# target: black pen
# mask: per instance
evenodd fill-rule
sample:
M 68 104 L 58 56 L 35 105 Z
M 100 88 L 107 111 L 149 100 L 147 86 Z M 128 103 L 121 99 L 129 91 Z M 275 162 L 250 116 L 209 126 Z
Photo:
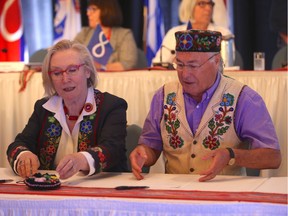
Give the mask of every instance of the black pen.
M 138 189 L 145 189 L 150 187 L 147 186 L 118 186 L 114 188 L 117 190 L 123 190 Z
M 14 181 L 11 179 L 0 179 L 0 183 L 8 183 Z

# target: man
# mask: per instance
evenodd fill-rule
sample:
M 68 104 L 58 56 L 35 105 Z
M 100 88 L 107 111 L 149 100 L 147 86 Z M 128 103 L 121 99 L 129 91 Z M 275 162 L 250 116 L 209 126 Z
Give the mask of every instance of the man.
M 223 69 L 223 64 L 220 54 L 222 33 L 213 31 L 188 30 L 175 32 L 176 42 L 176 61 L 179 82 L 169 83 L 160 88 L 153 97 L 149 113 L 145 121 L 142 134 L 139 140 L 139 144 L 130 155 L 133 173 L 137 179 L 142 179 L 141 170 L 142 166 L 151 166 L 156 162 L 162 151 L 165 157 L 165 173 L 186 173 L 202 175 L 198 181 L 205 181 L 213 179 L 217 174 L 236 175 L 246 175 L 245 167 L 249 168 L 262 169 L 279 168 L 281 160 L 280 148 L 273 123 L 262 98 L 257 92 L 237 81 L 222 75 Z

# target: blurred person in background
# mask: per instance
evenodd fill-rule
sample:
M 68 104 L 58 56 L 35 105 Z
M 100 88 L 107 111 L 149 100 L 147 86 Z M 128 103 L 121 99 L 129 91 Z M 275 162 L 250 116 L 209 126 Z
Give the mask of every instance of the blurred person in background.
M 107 39 L 110 43 L 113 49 L 113 52 L 109 58 L 106 65 L 102 65 L 95 61 L 96 68 L 102 70 L 115 71 L 119 71 L 132 69 L 136 66 L 137 62 L 137 46 L 132 32 L 130 29 L 122 28 L 121 26 L 123 18 L 121 9 L 117 0 L 90 0 L 88 3 L 87 13 L 89 25 L 89 27 L 83 27 L 81 31 L 76 35 L 75 40 L 87 46 L 89 43 L 94 33 L 96 26 L 100 25 Z
M 175 49 L 175 40 L 174 36 L 175 32 L 188 29 L 205 30 L 217 31 L 221 32 L 223 37 L 229 37 L 234 36 L 230 31 L 230 30 L 221 26 L 215 25 L 212 18 L 213 14 L 213 10 L 215 3 L 211 0 L 182 0 L 179 7 L 179 17 L 181 22 L 186 23 L 181 25 L 171 28 L 167 33 L 163 39 L 162 44 L 163 48 L 160 47 L 152 61 L 152 64 L 161 62 L 160 56 L 162 51 L 162 62 L 169 62 L 172 63 L 175 56 L 175 52 L 173 52 Z

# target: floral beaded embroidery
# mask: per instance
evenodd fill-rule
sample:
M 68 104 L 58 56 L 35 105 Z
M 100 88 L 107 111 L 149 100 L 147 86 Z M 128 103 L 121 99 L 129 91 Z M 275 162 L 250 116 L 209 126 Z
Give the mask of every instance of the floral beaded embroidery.
M 169 138 L 169 143 L 170 145 L 173 149 L 180 148 L 182 147 L 184 143 L 183 139 L 179 136 L 178 137 L 178 132 L 177 130 L 180 126 L 180 122 L 178 118 L 176 118 L 177 116 L 176 103 L 175 104 L 176 96 L 176 92 L 175 94 L 174 92 L 167 95 L 166 103 L 164 106 L 164 110 L 168 110 L 166 111 L 168 112 L 164 113 L 164 119 L 166 127 L 166 130 L 168 134 Z
M 183 34 L 179 39 L 179 45 L 181 48 L 181 49 L 185 50 L 189 50 L 193 45 L 193 39 L 190 34 Z
M 85 116 L 83 120 L 80 125 L 80 128 L 78 140 L 79 145 L 78 147 L 79 151 L 86 151 L 90 145 L 90 139 L 88 135 L 92 133 L 93 132 L 92 128 L 93 129 L 92 121 L 95 119 L 96 115 L 95 113 L 89 116 Z
M 183 51 L 187 51 L 191 50 L 196 51 L 208 51 L 212 49 L 212 51 L 215 47 L 219 47 L 221 44 L 221 39 L 219 36 L 213 35 L 208 35 L 204 37 L 204 36 L 199 37 L 200 31 L 199 34 L 195 34 L 193 37 L 188 31 L 187 33 L 183 33 L 180 37 L 176 36 L 176 47 L 178 47 Z M 203 32 L 201 32 L 201 35 L 203 35 Z
M 105 162 L 106 158 L 104 154 L 103 155 L 103 150 L 99 147 L 92 147 L 91 150 L 95 152 L 98 152 L 99 161 L 100 163 L 99 162 L 100 167 L 99 165 L 99 170 L 96 170 L 96 172 L 100 172 L 101 171 L 107 166 L 107 162 Z
M 78 151 L 86 151 L 89 149 L 95 152 L 98 152 L 99 162 L 99 168 L 95 167 L 97 168 L 96 173 L 100 172 L 107 166 L 105 154 L 104 156 L 102 149 L 98 147 L 90 147 L 94 144 L 91 144 L 91 137 L 93 134 L 93 121 L 94 123 L 96 117 L 96 113 L 95 113 L 88 116 L 85 116 L 82 121 L 80 125 L 79 135 L 78 140 Z M 98 107 L 100 107 L 101 99 L 103 96 L 101 92 L 95 90 L 94 92 L 94 96 L 97 108 Z
M 49 116 L 51 117 L 48 117 L 48 121 L 50 125 L 49 125 L 45 134 L 47 136 L 47 140 L 44 142 L 43 146 L 40 150 L 40 158 L 39 156 L 40 161 L 43 166 L 43 169 L 47 169 L 48 170 L 50 169 L 50 165 L 54 159 L 60 140 L 62 129 L 59 122 L 53 117 Z
M 203 141 L 203 144 L 205 148 L 210 148 L 208 149 L 214 150 L 219 147 L 220 143 L 219 139 L 220 140 L 223 134 L 225 134 L 229 128 L 232 122 L 232 117 L 227 113 L 235 111 L 234 110 L 234 108 L 230 106 L 232 106 L 234 102 L 234 96 L 228 93 L 229 94 L 224 94 L 222 100 L 219 105 L 220 106 L 214 117 L 210 120 L 208 124 L 208 128 L 210 129 L 209 134 Z
M 45 132 L 47 139 L 43 143 L 43 145 L 40 150 L 40 155 L 41 169 L 45 169 L 47 170 L 51 169 L 51 165 L 52 165 L 58 148 L 61 136 L 62 131 L 62 127 L 58 121 L 53 115 L 48 118 L 47 128 Z M 95 113 L 88 116 L 84 116 L 82 122 L 81 120 L 78 138 L 78 151 L 86 151 L 91 145 L 91 136 L 93 136 L 93 123 L 96 117 L 96 113 Z M 94 91 L 94 96 L 96 103 L 97 108 L 101 102 L 101 97 L 102 93 L 98 91 Z
M 210 47 L 214 47 L 215 46 L 219 47 L 221 42 L 220 38 L 215 36 L 206 37 L 199 39 L 197 34 L 196 36 L 195 34 L 195 38 L 197 42 L 195 45 L 197 44 L 197 49 L 198 51 L 202 51 L 204 50 L 209 51 Z

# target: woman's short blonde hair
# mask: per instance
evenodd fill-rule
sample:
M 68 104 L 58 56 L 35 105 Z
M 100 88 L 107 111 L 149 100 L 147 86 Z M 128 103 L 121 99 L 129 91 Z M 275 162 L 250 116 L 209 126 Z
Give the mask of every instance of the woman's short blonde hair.
M 86 46 L 74 41 L 66 40 L 61 40 L 53 46 L 52 47 L 48 49 L 48 52 L 43 62 L 42 69 L 42 74 L 43 84 L 46 96 L 50 97 L 56 94 L 57 94 L 50 76 L 49 74 L 50 68 L 50 64 L 51 58 L 56 52 L 71 49 L 77 51 L 81 60 L 85 65 L 85 70 L 87 70 L 90 72 L 90 76 L 87 80 L 87 89 L 91 86 L 96 87 L 98 83 L 98 78 L 96 69 L 94 65 L 94 62 L 89 50 L 86 47 Z
M 193 17 L 191 17 L 191 13 L 193 9 L 194 10 L 195 5 L 197 1 L 198 0 L 182 0 L 179 7 L 179 18 L 181 22 L 185 23 L 189 21 L 190 19 L 193 23 Z
M 189 19 L 192 23 L 194 22 L 194 18 L 193 15 L 195 6 L 197 2 L 197 0 L 182 0 L 179 7 L 179 18 L 181 22 L 185 23 L 189 21 Z M 210 21 L 213 22 L 213 20 Z M 191 15 L 192 13 L 192 17 Z

